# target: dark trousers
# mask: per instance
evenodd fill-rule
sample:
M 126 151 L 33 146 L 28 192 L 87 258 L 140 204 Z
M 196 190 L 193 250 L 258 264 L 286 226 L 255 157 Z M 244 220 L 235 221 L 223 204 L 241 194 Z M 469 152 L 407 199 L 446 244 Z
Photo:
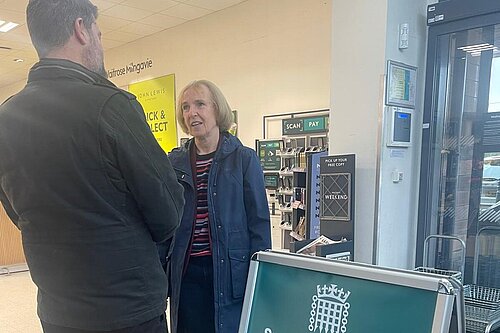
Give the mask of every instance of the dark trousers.
M 71 328 L 58 326 L 50 324 L 45 322 L 41 322 L 44 333 L 168 333 L 167 327 L 165 313 L 159 317 L 155 318 L 154 319 L 143 323 L 137 326 L 131 327 L 110 331 L 91 331 Z
M 179 305 L 178 328 L 178 333 L 215 333 L 214 292 L 212 256 L 205 256 L 203 257 L 194 257 L 190 258 L 187 270 L 182 281 Z

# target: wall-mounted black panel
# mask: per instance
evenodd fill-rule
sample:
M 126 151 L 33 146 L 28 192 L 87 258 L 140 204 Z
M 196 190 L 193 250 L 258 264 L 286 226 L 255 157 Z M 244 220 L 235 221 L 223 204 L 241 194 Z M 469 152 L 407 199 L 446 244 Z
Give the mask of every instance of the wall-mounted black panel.
M 442 1 L 428 6 L 427 11 L 427 22 L 429 26 L 445 23 L 471 17 L 500 12 L 500 1 L 496 0 L 451 0 L 449 1 Z

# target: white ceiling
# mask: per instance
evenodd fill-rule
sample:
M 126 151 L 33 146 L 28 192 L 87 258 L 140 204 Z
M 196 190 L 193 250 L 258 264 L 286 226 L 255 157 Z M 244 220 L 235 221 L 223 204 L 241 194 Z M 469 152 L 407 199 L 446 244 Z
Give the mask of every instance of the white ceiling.
M 98 25 L 102 33 L 103 45 L 105 49 L 111 49 L 141 38 L 229 7 L 244 1 L 245 0 L 91 0 L 99 9 Z M 28 0 L 0 0 L 0 20 L 8 22 L 12 21 L 20 25 L 7 33 L 0 33 L 0 88 L 7 85 L 26 79 L 28 70 L 38 59 L 35 51 L 31 44 L 26 24 L 25 13 Z M 16 58 L 24 59 L 24 62 L 14 62 Z M 2 48 L 7 47 L 11 49 Z

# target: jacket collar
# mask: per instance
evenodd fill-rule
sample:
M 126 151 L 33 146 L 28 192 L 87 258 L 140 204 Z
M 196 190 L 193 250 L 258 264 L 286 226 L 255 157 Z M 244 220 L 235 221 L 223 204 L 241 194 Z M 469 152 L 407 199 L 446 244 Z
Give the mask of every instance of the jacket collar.
M 221 139 L 222 141 L 214 159 L 219 160 L 221 160 L 225 158 L 233 152 L 240 146 L 242 146 L 242 144 L 239 139 L 227 132 L 222 132 L 221 135 Z
M 194 143 L 194 138 L 190 138 L 184 145 L 180 147 L 176 148 L 170 152 L 169 157 L 173 166 L 178 169 L 184 172 L 189 174 L 191 173 L 190 160 L 190 155 L 189 153 L 191 148 Z M 224 159 L 237 149 L 242 144 L 239 139 L 227 132 L 222 132 L 220 137 L 221 142 L 218 148 L 214 157 L 214 161 L 219 161 Z
M 43 58 L 31 68 L 28 77 L 28 82 L 50 79 L 70 79 L 79 80 L 91 84 L 101 84 L 115 86 L 112 82 L 108 80 L 104 77 L 90 70 L 79 64 L 69 60 L 63 59 L 47 58 Z

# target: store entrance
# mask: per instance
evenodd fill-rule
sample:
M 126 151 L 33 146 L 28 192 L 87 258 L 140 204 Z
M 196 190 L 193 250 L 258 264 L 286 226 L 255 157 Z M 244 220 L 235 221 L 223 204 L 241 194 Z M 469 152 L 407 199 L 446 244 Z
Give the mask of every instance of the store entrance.
M 500 288 L 500 3 L 497 10 L 484 15 L 475 15 L 430 26 L 429 34 L 425 97 L 420 190 L 417 262 L 428 261 L 437 268 L 465 271 L 464 284 L 475 282 L 480 285 Z M 428 258 L 423 258 L 425 238 L 430 235 L 444 235 L 457 237 L 466 243 L 466 258 L 464 262 L 461 243 L 437 238 L 429 243 Z M 469 2 L 454 1 L 466 11 L 478 10 Z

